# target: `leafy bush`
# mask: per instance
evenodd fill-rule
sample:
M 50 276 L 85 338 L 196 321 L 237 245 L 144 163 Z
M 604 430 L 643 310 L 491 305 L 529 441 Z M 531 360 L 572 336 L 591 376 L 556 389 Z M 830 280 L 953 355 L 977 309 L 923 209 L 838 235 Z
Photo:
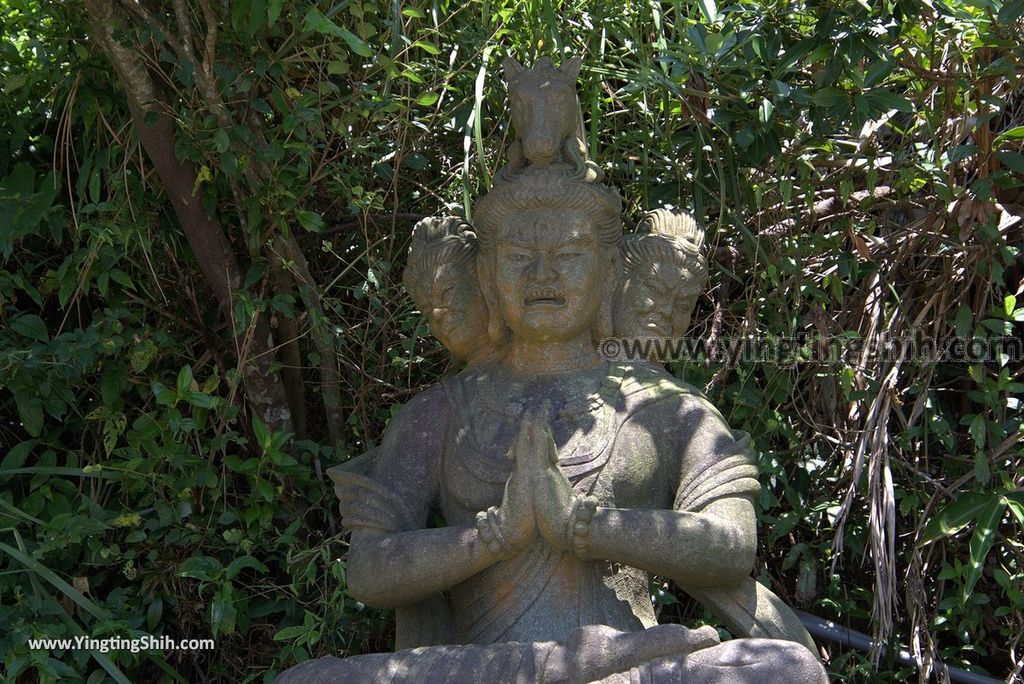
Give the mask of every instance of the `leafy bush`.
M 671 367 L 705 389 L 732 425 L 755 434 L 763 475 L 760 576 L 793 605 L 913 649 L 929 673 L 940 662 L 1003 676 L 1021 669 L 1024 598 L 1020 356 L 974 363 L 820 354 L 820 338 L 878 345 L 886 334 L 991 340 L 1018 333 L 1024 128 L 1021 110 L 1021 2 L 796 4 L 762 0 L 731 5 L 663 3 L 382 3 L 364 0 L 333 6 L 294 0 L 120 3 L 0 0 L 3 99 L 0 103 L 0 612 L 2 669 L 11 680 L 252 681 L 308 657 L 388 649 L 389 617 L 345 597 L 345 542 L 323 470 L 375 444 L 396 405 L 452 369 L 398 285 L 410 228 L 421 215 L 467 211 L 502 162 L 510 138 L 498 68 L 502 56 L 585 55 L 580 91 L 591 152 L 627 200 L 629 219 L 661 203 L 692 208 L 707 227 L 715 267 L 691 333 L 714 341 L 757 334 L 792 345 L 784 364 L 712 355 Z M 217 637 L 214 652 L 29 651 L 26 639 L 78 634 Z M 892 663 L 825 645 L 836 680 L 902 680 L 914 675 Z M 112 44 L 144 63 L 156 99 L 139 99 Z M 193 197 L 201 199 L 205 224 L 184 217 Z

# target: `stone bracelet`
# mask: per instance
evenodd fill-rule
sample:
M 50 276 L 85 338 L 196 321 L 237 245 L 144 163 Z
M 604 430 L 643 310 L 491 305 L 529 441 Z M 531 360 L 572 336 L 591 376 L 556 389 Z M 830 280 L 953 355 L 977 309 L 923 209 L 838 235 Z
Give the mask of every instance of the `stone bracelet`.
M 476 517 L 476 528 L 480 538 L 491 552 L 504 559 L 510 558 L 513 554 L 514 550 L 501 531 L 497 516 L 498 510 L 495 506 L 491 506 L 485 511 L 477 512 Z
M 580 558 L 587 558 L 590 550 L 590 534 L 591 526 L 598 503 L 596 496 L 588 495 L 580 497 L 575 497 L 572 506 L 566 531 L 567 539 L 567 547 L 572 554 Z

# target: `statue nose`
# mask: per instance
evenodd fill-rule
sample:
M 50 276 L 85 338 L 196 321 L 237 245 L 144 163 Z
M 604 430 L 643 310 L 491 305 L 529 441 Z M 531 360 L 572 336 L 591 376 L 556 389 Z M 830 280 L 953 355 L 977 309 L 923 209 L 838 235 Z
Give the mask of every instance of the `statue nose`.
M 539 255 L 534 262 L 532 272 L 533 279 L 538 282 L 549 282 L 557 279 L 557 273 L 554 268 L 554 262 L 552 258 L 546 255 Z

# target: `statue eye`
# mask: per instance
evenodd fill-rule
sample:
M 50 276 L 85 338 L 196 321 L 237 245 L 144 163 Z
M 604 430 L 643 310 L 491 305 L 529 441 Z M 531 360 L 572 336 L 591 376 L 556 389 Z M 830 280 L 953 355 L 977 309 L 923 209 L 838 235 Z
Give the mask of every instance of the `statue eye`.
M 530 256 L 525 253 L 521 252 L 511 252 L 505 256 L 507 261 L 514 263 L 524 263 L 529 260 Z
M 455 285 L 449 285 L 443 289 L 441 293 L 440 298 L 442 305 L 446 306 L 450 304 L 453 295 L 455 290 Z
M 576 259 L 581 256 L 581 252 L 561 252 L 556 255 L 556 259 L 563 262 L 572 261 Z

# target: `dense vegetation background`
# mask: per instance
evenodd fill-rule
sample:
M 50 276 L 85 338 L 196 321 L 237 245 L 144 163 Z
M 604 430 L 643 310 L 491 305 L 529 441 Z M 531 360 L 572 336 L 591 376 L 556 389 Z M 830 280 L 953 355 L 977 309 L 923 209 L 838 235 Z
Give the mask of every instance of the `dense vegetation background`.
M 733 426 L 754 434 L 763 474 L 759 575 L 792 605 L 858 629 L 917 655 L 921 672 L 895 664 L 888 648 L 869 655 L 825 645 L 837 682 L 940 678 L 943 663 L 1019 680 L 1024 659 L 1024 470 L 1018 357 L 959 363 L 869 353 L 884 333 L 989 339 L 1011 334 L 1024 318 L 1021 257 L 1024 169 L 1023 0 L 759 0 L 682 2 L 346 0 L 336 3 L 295 0 L 0 0 L 0 670 L 10 681 L 260 681 L 306 657 L 389 648 L 389 617 L 345 597 L 345 542 L 324 470 L 374 445 L 396 406 L 452 368 L 399 286 L 411 225 L 422 215 L 464 212 L 501 164 L 510 136 L 499 67 L 502 57 L 585 56 L 580 88 L 591 152 L 627 200 L 629 220 L 662 203 L 692 208 L 708 228 L 713 284 L 698 306 L 692 333 L 706 338 L 812 336 L 782 363 L 706 357 L 672 367 L 706 390 Z M 76 634 L 217 637 L 217 650 L 204 653 L 29 651 L 27 638 Z M 813 334 L 854 340 L 868 351 L 830 360 L 816 355 Z M 700 621 L 700 612 L 654 586 L 667 614 Z

